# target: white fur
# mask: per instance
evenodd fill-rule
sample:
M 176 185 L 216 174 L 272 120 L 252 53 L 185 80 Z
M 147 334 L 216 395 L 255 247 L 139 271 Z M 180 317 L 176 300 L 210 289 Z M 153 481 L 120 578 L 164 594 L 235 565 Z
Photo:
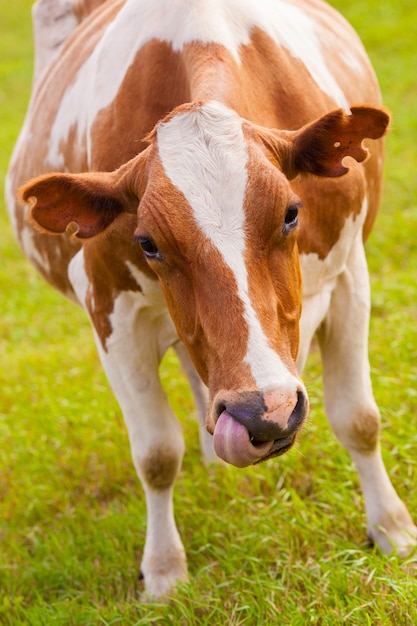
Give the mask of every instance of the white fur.
M 34 85 L 38 83 L 49 64 L 56 56 L 61 48 L 63 43 L 79 23 L 75 15 L 73 8 L 74 0 L 37 0 L 34 4 L 32 10 L 35 54 Z
M 21 244 L 25 254 L 29 260 L 39 267 L 44 268 L 45 272 L 50 272 L 51 269 L 46 259 L 41 253 L 41 251 L 35 246 L 33 241 L 34 237 L 34 231 L 29 226 L 25 225 L 20 232 Z
M 300 254 L 300 261 L 303 279 L 303 304 L 300 325 L 300 341 L 297 362 L 297 369 L 301 373 L 307 359 L 312 340 L 317 330 L 326 317 L 331 301 L 332 293 L 336 286 L 338 277 L 345 269 L 352 245 L 357 238 L 361 238 L 362 229 L 368 208 L 368 201 L 365 196 L 359 216 L 348 217 L 340 233 L 338 240 L 325 258 L 321 259 L 317 253 Z
M 387 553 L 395 547 L 402 553 L 416 543 L 417 530 L 412 521 L 408 512 L 393 488 L 385 469 L 378 446 L 373 452 L 363 451 L 359 442 L 352 438 L 351 424 L 353 420 L 368 420 L 379 413 L 373 397 L 368 356 L 368 331 L 370 307 L 370 293 L 368 272 L 362 240 L 362 228 L 367 210 L 367 200 L 365 199 L 359 216 L 347 218 L 337 243 L 323 261 L 315 254 L 301 255 L 304 291 L 302 316 L 300 326 L 300 348 L 296 366 L 301 371 L 305 363 L 311 341 L 316 331 L 321 327 L 319 337 L 322 354 L 326 414 L 335 433 L 350 455 L 357 469 L 363 492 L 368 521 L 368 533 Z
M 357 236 L 362 232 L 362 228 L 367 214 L 368 206 L 368 201 L 365 196 L 359 215 L 351 216 L 347 218 L 336 243 L 324 259 L 320 259 L 317 253 L 301 254 L 300 257 L 303 279 L 303 298 L 311 296 L 326 290 L 333 290 L 337 277 L 345 267 L 350 251 L 351 247 Z
M 146 581 L 147 592 L 158 597 L 168 593 L 177 580 L 186 580 L 185 552 L 174 519 L 172 497 L 173 487 L 156 491 L 148 484 L 142 470 L 142 464 L 153 450 L 158 450 L 160 445 L 169 444 L 171 450 L 175 450 L 180 464 L 184 451 L 184 445 L 181 427 L 173 413 L 159 380 L 158 370 L 160 361 L 168 346 L 176 336 L 171 321 L 164 307 L 147 306 L 147 297 L 136 292 L 122 292 L 116 299 L 111 321 L 113 332 L 106 344 L 106 352 L 98 341 L 97 343 L 101 360 L 107 376 L 122 410 L 130 439 L 132 458 L 145 490 L 147 506 L 147 529 L 142 566 Z M 159 289 L 159 284 L 153 281 L 155 290 Z M 172 475 L 172 485 L 176 478 Z
M 15 169 L 13 165 L 13 159 L 10 164 L 9 170 L 6 176 L 5 183 L 5 193 L 6 205 L 9 217 L 10 222 L 16 239 L 20 238 L 19 237 L 19 232 L 18 223 L 16 218 L 16 214 L 17 204 L 15 192 L 15 179 L 13 173 Z M 18 149 L 18 144 L 16 144 L 14 154 L 17 156 L 20 151 Z M 22 132 L 19 139 L 21 139 L 23 135 L 23 128 Z
M 167 175 L 175 186 L 183 193 L 191 208 L 198 227 L 219 251 L 225 263 L 232 271 L 236 281 L 238 294 L 244 306 L 244 317 L 249 329 L 249 337 L 245 361 L 249 364 L 254 379 L 259 389 L 263 390 L 279 384 L 292 390 L 298 389 L 299 381 L 292 376 L 279 357 L 269 344 L 249 296 L 248 273 L 245 263 L 245 222 L 244 203 L 247 181 L 247 151 L 242 129 L 242 120 L 232 111 L 217 103 L 207 103 L 198 110 L 179 114 L 158 127 L 157 135 L 160 158 Z M 181 156 L 178 155 L 178 146 L 181 146 Z
M 401 553 L 416 544 L 417 531 L 405 506 L 399 499 L 386 473 L 379 447 L 371 451 L 363 448 L 363 443 L 352 428 L 352 422 L 363 424 L 379 415 L 373 395 L 368 357 L 368 332 L 370 309 L 370 291 L 368 269 L 362 240 L 360 232 L 351 247 L 344 270 L 339 276 L 332 295 L 324 326 L 318 334 L 322 352 L 324 395 L 326 414 L 336 435 L 350 454 L 357 468 L 363 492 L 368 519 L 368 532 L 387 553 L 396 546 Z

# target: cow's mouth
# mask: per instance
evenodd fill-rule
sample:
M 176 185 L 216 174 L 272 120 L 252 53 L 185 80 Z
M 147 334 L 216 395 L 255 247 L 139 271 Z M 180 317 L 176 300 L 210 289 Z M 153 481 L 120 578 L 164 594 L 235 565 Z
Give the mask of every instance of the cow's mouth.
M 246 467 L 283 454 L 291 448 L 295 440 L 295 433 L 290 436 L 270 441 L 257 441 L 252 438 L 246 427 L 233 418 L 225 409 L 220 415 L 216 424 L 214 432 L 214 447 L 217 455 L 223 460 L 237 467 Z
M 269 453 L 257 461 L 254 462 L 254 464 L 260 463 L 268 459 L 283 455 L 292 447 L 295 442 L 296 436 L 295 434 L 291 436 L 283 439 L 275 440 Z M 256 446 L 256 442 L 251 442 Z

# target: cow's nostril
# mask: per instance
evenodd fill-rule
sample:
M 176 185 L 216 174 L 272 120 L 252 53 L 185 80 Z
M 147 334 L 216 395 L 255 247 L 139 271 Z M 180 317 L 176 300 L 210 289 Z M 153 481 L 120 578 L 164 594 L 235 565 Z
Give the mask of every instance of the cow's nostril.
M 297 393 L 297 401 L 296 405 L 293 410 L 288 421 L 287 427 L 287 431 L 291 432 L 298 428 L 300 424 L 304 421 L 306 413 L 307 407 L 307 402 L 305 394 L 300 390 Z
M 226 406 L 223 402 L 219 402 L 216 406 L 215 410 L 216 420 L 217 421 L 220 416 L 223 412 L 223 411 L 227 410 Z
M 261 419 L 265 412 L 266 408 L 262 393 L 258 391 L 248 391 L 246 392 L 241 392 L 235 397 L 229 399 L 224 397 L 217 402 L 216 409 L 216 417 L 219 418 L 221 414 L 225 411 L 231 415 L 235 419 L 242 424 L 246 426 L 250 432 L 249 426 L 252 421 Z

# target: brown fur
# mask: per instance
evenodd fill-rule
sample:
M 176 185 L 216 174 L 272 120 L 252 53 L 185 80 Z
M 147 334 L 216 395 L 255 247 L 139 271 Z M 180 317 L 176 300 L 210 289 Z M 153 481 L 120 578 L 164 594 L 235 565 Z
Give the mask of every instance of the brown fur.
M 149 451 L 146 457 L 140 464 L 140 472 L 147 485 L 153 490 L 158 491 L 167 489 L 173 485 L 179 469 L 181 461 L 177 453 L 170 448 L 169 444 L 163 445 Z
M 380 428 L 380 417 L 379 412 L 376 408 L 373 412 L 369 411 L 357 414 L 351 425 L 351 433 L 350 437 L 354 448 L 363 453 L 368 454 L 372 454 L 375 450 L 378 444 Z

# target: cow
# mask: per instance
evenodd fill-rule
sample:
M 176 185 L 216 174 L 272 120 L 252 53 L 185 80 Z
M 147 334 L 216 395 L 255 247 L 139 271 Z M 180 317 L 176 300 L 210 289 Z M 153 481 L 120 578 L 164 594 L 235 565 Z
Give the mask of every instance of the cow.
M 378 82 L 358 36 L 335 10 L 320 0 L 89 0 L 38 0 L 34 7 L 35 65 L 32 94 L 27 115 L 12 157 L 5 187 L 12 227 L 24 253 L 46 281 L 84 309 L 90 319 L 101 362 L 125 418 L 135 468 L 143 485 L 147 506 L 147 529 L 141 569 L 149 597 L 168 598 L 187 577 L 186 554 L 174 520 L 172 493 L 184 453 L 183 435 L 160 384 L 158 368 L 166 349 L 174 347 L 189 378 L 201 423 L 201 441 L 206 460 L 216 457 L 238 467 L 246 467 L 283 454 L 291 448 L 308 415 L 308 397 L 301 376 L 313 338 L 317 336 L 322 356 L 325 411 L 335 434 L 354 460 L 364 495 L 369 537 L 385 551 L 406 554 L 417 542 L 417 530 L 392 485 L 383 464 L 378 441 L 380 417 L 372 392 L 367 345 L 370 295 L 364 244 L 372 228 L 381 198 L 384 141 L 390 115 L 382 108 Z

